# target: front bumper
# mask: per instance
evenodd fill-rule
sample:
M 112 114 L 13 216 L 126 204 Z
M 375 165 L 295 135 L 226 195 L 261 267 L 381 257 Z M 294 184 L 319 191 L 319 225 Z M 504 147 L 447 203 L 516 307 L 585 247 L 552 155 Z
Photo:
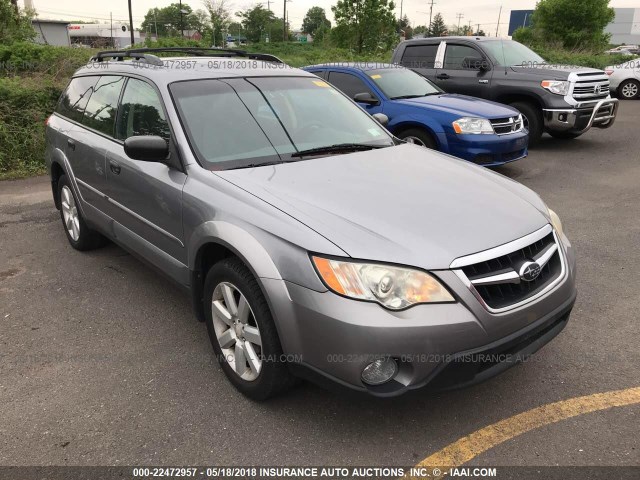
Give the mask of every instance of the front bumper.
M 466 135 L 451 133 L 447 135 L 447 140 L 449 151 L 445 152 L 462 159 L 484 166 L 489 167 L 498 166 L 524 158 L 528 155 L 528 131 L 522 131 L 516 133 L 504 135 Z
M 586 106 L 578 106 L 577 108 L 561 109 L 543 109 L 543 116 L 546 130 L 550 131 L 583 134 L 593 127 L 598 128 L 609 128 L 614 124 L 617 114 L 619 103 L 618 99 L 603 99 L 594 104 L 594 102 Z
M 563 248 L 567 266 L 564 278 L 555 288 L 542 297 L 513 310 L 494 315 L 483 307 L 456 274 L 451 271 L 432 272 L 453 291 L 457 302 L 446 304 L 419 305 L 404 311 L 392 312 L 376 304 L 347 299 L 329 292 L 319 292 L 282 280 L 261 279 L 271 305 L 284 352 L 290 360 L 294 372 L 320 383 L 338 385 L 377 396 L 396 396 L 409 390 L 427 386 L 440 389 L 466 385 L 488 378 L 523 360 L 557 335 L 565 325 L 575 299 L 575 257 L 568 242 Z M 382 356 L 395 358 L 400 370 L 391 382 L 376 387 L 365 385 L 361 379 L 361 372 L 368 363 Z

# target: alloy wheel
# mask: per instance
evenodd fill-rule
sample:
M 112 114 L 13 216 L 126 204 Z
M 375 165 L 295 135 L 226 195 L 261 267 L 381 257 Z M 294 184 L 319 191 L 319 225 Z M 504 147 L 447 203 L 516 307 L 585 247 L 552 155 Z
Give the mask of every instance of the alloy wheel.
M 638 95 L 639 89 L 638 85 L 636 83 L 630 82 L 626 84 L 625 84 L 622 89 L 621 91 L 622 95 L 626 98 L 634 98 Z
M 68 186 L 64 185 L 61 191 L 61 205 L 63 216 L 64 224 L 71 239 L 76 242 L 80 239 L 80 230 L 79 215 L 73 194 Z
M 237 287 L 228 282 L 222 282 L 215 287 L 212 298 L 212 315 L 215 334 L 225 360 L 236 374 L 245 381 L 254 381 L 259 375 L 262 368 L 262 342 L 259 328 L 252 310 L 246 298 Z
M 408 143 L 414 144 L 419 146 L 426 147 L 426 146 L 422 140 L 414 136 L 406 136 L 408 137 L 404 137 L 403 140 Z

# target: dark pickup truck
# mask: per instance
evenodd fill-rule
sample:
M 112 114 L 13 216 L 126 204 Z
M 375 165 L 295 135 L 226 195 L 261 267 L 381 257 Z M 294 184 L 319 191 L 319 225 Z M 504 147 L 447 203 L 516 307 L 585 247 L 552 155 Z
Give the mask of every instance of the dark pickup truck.
M 465 94 L 510 105 L 522 113 L 528 126 L 530 137 L 530 145 L 538 142 L 545 131 L 555 138 L 576 138 L 592 128 L 610 128 L 614 123 L 618 107 L 618 100 L 610 98 L 608 77 L 604 71 L 589 68 L 551 65 L 527 47 L 512 40 L 484 37 L 443 37 L 410 40 L 400 43 L 393 53 L 392 62 L 409 68 L 434 82 L 446 92 Z

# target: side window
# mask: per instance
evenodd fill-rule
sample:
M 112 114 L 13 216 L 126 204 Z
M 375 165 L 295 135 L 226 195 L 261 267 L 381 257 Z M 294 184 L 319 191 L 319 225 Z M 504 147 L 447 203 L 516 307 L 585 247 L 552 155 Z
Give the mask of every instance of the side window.
M 338 72 L 329 72 L 329 82 L 348 96 L 353 99 L 356 94 L 367 92 L 375 96 L 369 87 L 359 78 L 354 75 Z
M 71 80 L 66 90 L 62 95 L 55 111 L 59 114 L 72 120 L 80 122 L 84 113 L 85 108 L 92 94 L 94 86 L 98 80 L 98 76 L 89 76 L 87 77 L 77 77 Z
M 93 92 L 85 109 L 82 123 L 88 127 L 92 128 L 110 136 L 114 136 L 114 128 L 118 101 L 122 87 L 124 83 L 124 77 L 116 76 L 102 76 L 95 86 Z
M 322 70 L 314 70 L 308 72 L 311 73 L 321 78 L 326 79 L 326 71 Z
M 131 78 L 127 81 L 118 114 L 116 125 L 116 138 L 123 140 L 132 136 L 149 135 L 157 135 L 168 140 L 170 136 L 170 130 L 162 108 L 161 100 L 153 87 L 146 82 Z
M 463 45 L 457 45 L 447 44 L 444 62 L 444 68 L 454 70 L 478 70 L 480 65 L 482 62 L 482 56 L 478 51 L 471 47 Z
M 424 45 L 406 46 L 402 59 L 400 64 L 408 68 L 434 68 L 434 66 L 439 44 L 434 44 L 430 45 Z

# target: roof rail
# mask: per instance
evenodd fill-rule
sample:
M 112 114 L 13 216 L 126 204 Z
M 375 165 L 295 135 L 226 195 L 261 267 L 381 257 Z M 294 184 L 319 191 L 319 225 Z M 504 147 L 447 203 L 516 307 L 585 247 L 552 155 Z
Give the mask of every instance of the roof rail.
M 285 63 L 280 59 L 272 54 L 252 53 L 241 50 L 217 48 L 183 47 L 164 47 L 162 48 L 142 48 L 122 50 L 101 51 L 92 57 L 91 61 L 101 62 L 105 59 L 112 58 L 122 62 L 126 58 L 133 58 L 146 61 L 151 64 L 156 65 L 162 65 L 162 60 L 153 53 L 178 53 L 189 54 L 197 56 L 240 57 L 255 60 L 271 61 L 277 63 Z

